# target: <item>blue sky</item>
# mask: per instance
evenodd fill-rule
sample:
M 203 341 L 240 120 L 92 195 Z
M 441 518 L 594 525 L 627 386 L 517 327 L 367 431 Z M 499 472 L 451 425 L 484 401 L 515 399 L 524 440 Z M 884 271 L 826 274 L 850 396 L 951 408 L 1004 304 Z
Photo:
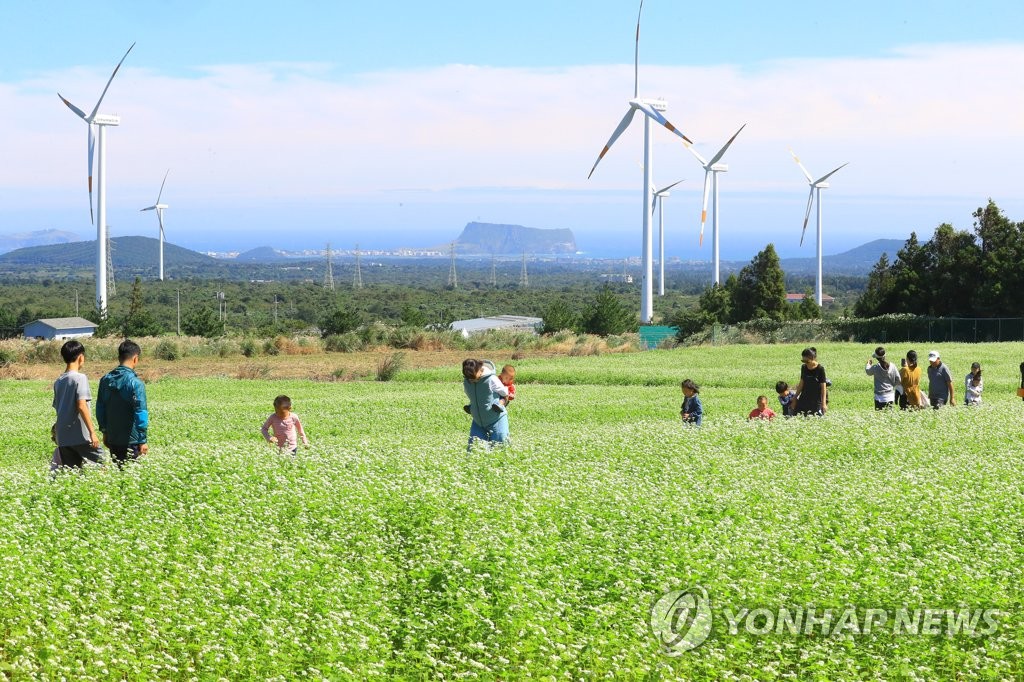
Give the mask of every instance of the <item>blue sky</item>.
M 88 110 L 127 45 L 138 41 L 102 107 L 124 119 L 109 135 L 109 221 L 114 235 L 155 233 L 155 219 L 136 210 L 150 204 L 169 166 L 167 228 L 170 241 L 201 249 L 243 248 L 263 244 L 300 248 L 360 242 L 364 246 L 433 245 L 450 239 L 470 219 L 573 229 L 585 251 L 639 253 L 640 125 L 620 139 L 589 182 L 586 174 L 631 97 L 635 2 L 530 2 L 506 3 L 103 3 L 9 3 L 0 30 L 0 104 L 5 112 L 5 167 L 0 170 L 0 234 L 52 227 L 89 235 L 83 125 L 54 96 L 57 90 Z M 792 146 L 817 175 L 849 160 L 825 195 L 826 253 L 879 237 L 905 237 L 912 228 L 928 234 L 942 220 L 969 228 L 971 211 L 991 196 L 1015 219 L 1024 219 L 1024 194 L 1017 179 L 1024 154 L 1023 3 L 687 3 L 647 0 L 641 34 L 641 93 L 668 99 L 668 116 L 708 157 L 743 123 L 749 124 L 725 159 L 731 166 L 722 183 L 722 255 L 745 259 L 769 240 L 785 255 L 811 255 L 797 247 L 807 189 L 786 148 Z M 686 178 L 667 204 L 669 254 L 687 259 L 707 259 L 709 249 L 696 249 L 702 171 L 670 135 L 655 136 L 655 175 L 658 185 Z

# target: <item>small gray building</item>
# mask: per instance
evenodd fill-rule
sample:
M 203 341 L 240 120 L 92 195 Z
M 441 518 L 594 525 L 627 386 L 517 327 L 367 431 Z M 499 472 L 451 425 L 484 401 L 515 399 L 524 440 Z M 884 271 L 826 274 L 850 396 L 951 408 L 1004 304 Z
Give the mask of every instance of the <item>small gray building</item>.
M 464 336 L 469 336 L 473 334 L 491 330 L 503 330 L 538 333 L 543 328 L 543 319 L 536 317 L 509 315 L 499 315 L 495 316 L 456 321 L 451 324 L 451 329 L 460 333 Z
M 24 325 L 24 338 L 31 339 L 58 340 L 62 341 L 70 339 L 93 336 L 97 325 L 81 317 L 70 317 L 64 318 L 40 319 Z

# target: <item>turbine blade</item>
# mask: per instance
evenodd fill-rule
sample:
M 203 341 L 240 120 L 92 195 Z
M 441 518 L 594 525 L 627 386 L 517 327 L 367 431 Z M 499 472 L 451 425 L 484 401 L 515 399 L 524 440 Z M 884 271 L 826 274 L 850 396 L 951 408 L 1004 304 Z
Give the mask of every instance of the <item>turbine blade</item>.
M 710 179 L 711 171 L 706 169 L 703 192 L 703 196 L 699 245 L 702 246 L 703 237 L 706 220 L 710 186 Z
M 792 156 L 794 160 L 800 168 L 809 183 L 814 184 L 813 178 L 801 162 L 799 158 L 791 148 L 789 151 Z
M 809 217 L 812 207 L 814 196 L 814 191 L 815 189 L 812 185 L 809 195 L 803 223 L 803 228 L 801 236 L 800 245 L 802 247 L 803 242 L 809 219 Z
M 162 182 L 161 186 L 156 203 L 157 204 L 159 204 L 167 177 L 169 174 L 169 169 L 168 169 Z
M 153 210 L 157 207 L 155 205 L 153 206 L 148 207 L 141 209 L 140 208 L 140 212 L 149 211 L 149 210 Z
M 709 166 L 716 164 L 720 160 L 739 134 L 745 128 L 746 124 L 744 124 L 740 128 L 707 164 Z
M 631 106 L 629 110 L 622 119 L 617 127 L 600 153 L 588 176 L 588 180 L 591 177 L 597 166 L 607 153 L 614 143 L 629 126 L 637 110 Z
M 681 138 L 687 145 L 692 145 L 692 141 L 665 118 L 661 113 L 644 103 L 638 102 L 635 106 L 645 113 L 650 118 Z
M 660 194 L 667 191 L 684 181 L 685 180 L 680 180 L 667 186 L 657 190 L 657 193 Z
M 133 42 L 115 68 L 102 93 L 90 115 L 89 120 L 93 119 L 96 115 L 108 89 L 113 79 L 116 75 L 123 62 L 136 44 Z
M 640 1 L 637 21 L 635 41 L 634 70 L 634 98 L 638 98 L 638 81 L 639 59 L 640 24 L 643 4 L 643 0 Z
M 83 119 L 86 119 L 86 114 L 80 109 L 74 105 L 68 100 L 58 93 L 58 96 L 66 106 Z
M 92 182 L 93 178 L 95 139 L 93 133 L 93 125 L 87 122 L 88 132 L 88 187 L 89 197 L 90 219 L 91 224 L 95 223 L 93 211 Z
M 815 185 L 825 181 L 834 174 L 840 170 L 850 163 L 847 162 L 828 173 L 812 183 Z

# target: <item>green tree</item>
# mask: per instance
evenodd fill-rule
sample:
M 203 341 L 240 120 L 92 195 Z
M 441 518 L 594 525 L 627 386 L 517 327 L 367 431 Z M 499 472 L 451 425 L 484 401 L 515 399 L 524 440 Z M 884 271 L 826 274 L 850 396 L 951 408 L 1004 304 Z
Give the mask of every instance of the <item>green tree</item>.
M 1024 312 L 1024 301 L 1019 294 L 1024 283 L 1024 274 L 1020 265 L 1024 262 L 1024 223 L 1014 223 L 1007 219 L 990 198 L 986 207 L 977 209 L 973 214 L 975 232 L 980 242 L 980 261 L 974 273 L 973 303 L 976 310 L 989 315 L 1018 315 Z
M 323 337 L 347 333 L 358 328 L 362 322 L 360 315 L 350 306 L 339 306 L 322 318 L 319 325 Z
M 821 319 L 821 307 L 817 305 L 814 294 L 809 287 L 804 292 L 804 296 L 800 303 L 796 306 L 797 319 L 808 320 Z
M 725 285 L 718 284 L 705 288 L 699 299 L 699 308 L 707 325 L 716 324 L 724 324 L 733 321 L 732 304 L 732 293 L 736 286 L 736 275 L 729 275 Z
M 604 336 L 636 331 L 638 326 L 636 315 L 626 307 L 606 284 L 601 289 L 592 303 L 587 309 L 583 317 L 583 329 L 586 333 Z
M 567 303 L 563 300 L 559 299 L 550 303 L 542 312 L 543 326 L 542 333 L 547 334 L 555 333 L 564 330 L 576 331 L 579 321 L 579 317 L 576 311 Z
M 884 314 L 891 307 L 895 292 L 895 276 L 894 269 L 890 264 L 886 253 L 883 253 L 869 275 L 867 284 L 864 292 L 858 299 L 854 307 L 854 314 L 859 317 L 868 318 Z
M 13 311 L 6 307 L 0 308 L 0 338 L 12 338 L 18 335 L 19 331 L 17 322 L 17 318 Z
M 140 278 L 136 275 L 130 297 L 129 310 L 117 324 L 120 328 L 121 334 L 127 338 L 158 335 L 162 330 L 153 316 L 144 309 L 142 295 Z
M 181 327 L 184 334 L 191 336 L 198 336 L 212 338 L 222 335 L 224 330 L 223 324 L 211 308 L 203 305 L 187 310 L 183 316 Z
M 400 321 L 402 326 L 409 327 L 413 327 L 421 329 L 427 325 L 427 319 L 425 314 L 419 308 L 407 303 L 402 308 L 400 314 Z
M 752 319 L 765 318 L 782 321 L 787 315 L 785 282 L 784 275 L 774 245 L 770 243 L 753 258 L 751 262 L 740 271 L 735 288 L 732 293 L 732 316 L 735 321 L 744 321 Z

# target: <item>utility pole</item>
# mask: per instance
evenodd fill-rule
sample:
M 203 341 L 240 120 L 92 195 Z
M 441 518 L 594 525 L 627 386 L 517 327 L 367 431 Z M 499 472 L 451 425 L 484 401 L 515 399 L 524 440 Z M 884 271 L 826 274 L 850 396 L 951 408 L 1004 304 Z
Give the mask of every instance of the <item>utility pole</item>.
M 330 290 L 334 291 L 334 281 L 332 267 L 332 251 L 330 241 L 326 245 L 325 253 L 326 259 L 326 264 L 325 287 Z
M 278 297 L 275 292 L 274 299 L 274 325 L 276 326 L 278 322 Z
M 75 291 L 75 312 L 76 316 L 79 316 L 79 295 L 77 289 Z
M 456 254 L 456 243 L 453 241 L 450 246 L 450 268 L 448 278 L 448 287 L 453 289 L 457 288 Z
M 177 324 L 176 330 L 178 336 L 181 336 L 181 319 L 180 296 L 180 287 L 176 291 L 177 306 L 176 304 Z
M 363 287 L 363 283 L 361 273 L 361 252 L 358 242 L 355 248 L 355 269 L 353 283 L 354 289 L 360 289 Z
M 524 250 L 522 257 L 522 263 L 520 279 L 519 283 L 519 287 L 524 289 L 528 287 L 529 284 L 528 279 L 526 253 Z

